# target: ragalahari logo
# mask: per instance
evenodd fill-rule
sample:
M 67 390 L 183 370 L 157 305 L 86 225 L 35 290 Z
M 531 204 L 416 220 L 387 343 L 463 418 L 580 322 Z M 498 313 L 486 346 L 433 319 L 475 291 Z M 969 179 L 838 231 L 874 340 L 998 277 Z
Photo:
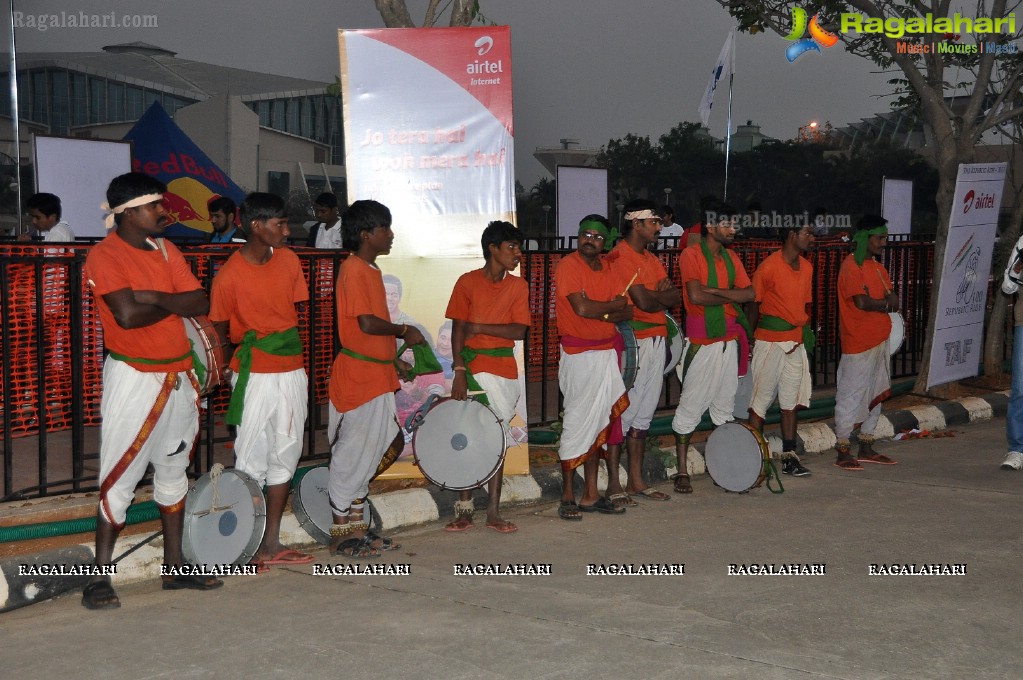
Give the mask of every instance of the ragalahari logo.
M 792 9 L 792 30 L 784 39 L 794 42 L 786 48 L 786 58 L 790 63 L 795 61 L 800 56 L 809 51 L 815 51 L 820 52 L 822 46 L 826 49 L 832 47 L 839 41 L 839 37 L 821 27 L 819 21 L 819 14 L 814 14 L 808 25 L 806 9 L 796 7 Z M 808 28 L 811 37 L 803 38 Z

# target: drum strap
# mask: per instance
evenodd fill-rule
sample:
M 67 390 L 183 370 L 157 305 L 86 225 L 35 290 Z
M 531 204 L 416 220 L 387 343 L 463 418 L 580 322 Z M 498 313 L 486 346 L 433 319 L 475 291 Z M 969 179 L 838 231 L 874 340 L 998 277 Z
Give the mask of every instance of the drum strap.
M 758 328 L 762 328 L 770 331 L 790 331 L 798 328 L 795 325 L 780 317 L 769 315 L 762 315 L 758 322 Z M 802 343 L 807 353 L 813 352 L 816 342 L 815 335 L 809 323 L 802 325 Z
M 467 388 L 472 391 L 482 393 L 474 396 L 475 399 L 486 406 L 490 405 L 489 401 L 481 387 L 474 377 L 470 367 L 471 363 L 479 355 L 483 355 L 493 357 L 513 357 L 513 348 L 509 347 L 491 348 L 487 349 L 481 348 L 480 349 L 464 346 L 460 354 L 464 360 L 466 368 Z
M 225 420 L 229 425 L 240 425 L 244 408 L 244 398 L 251 370 L 254 348 L 271 355 L 280 356 L 294 356 L 303 354 L 303 348 L 297 327 L 293 327 L 284 331 L 271 333 L 257 339 L 257 334 L 255 330 L 250 329 L 244 335 L 240 346 L 236 353 L 240 365 L 237 381 L 232 394 Z

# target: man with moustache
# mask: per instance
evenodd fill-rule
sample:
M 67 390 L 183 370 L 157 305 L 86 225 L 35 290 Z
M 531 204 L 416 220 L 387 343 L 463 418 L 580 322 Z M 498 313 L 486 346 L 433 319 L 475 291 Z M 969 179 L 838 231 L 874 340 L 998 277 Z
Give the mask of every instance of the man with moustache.
M 686 338 L 682 359 L 676 368 L 682 388 L 672 425 L 676 438 L 677 473 L 674 478 L 675 493 L 687 494 L 693 492 L 687 466 L 687 456 L 690 439 L 707 409 L 715 426 L 732 420 L 739 374 L 746 374 L 749 352 L 749 325 L 741 305 L 754 300 L 754 288 L 737 255 L 726 247 L 734 241 L 738 216 L 732 207 L 719 201 L 708 202 L 703 237 L 697 245 L 687 247 L 679 256 L 679 267 L 682 275 L 684 304 L 686 311 Z
M 626 447 L 629 459 L 626 494 L 613 499 L 627 506 L 636 505 L 633 495 L 652 500 L 665 501 L 671 498 L 665 494 L 649 487 L 643 479 L 642 470 L 646 436 L 662 390 L 667 330 L 665 311 L 679 305 L 681 292 L 671 283 L 660 260 L 649 251 L 650 245 L 657 242 L 662 222 L 656 204 L 646 199 L 635 199 L 624 206 L 623 239 L 607 257 L 607 262 L 615 276 L 626 283 L 628 295 L 635 308 L 631 324 L 637 340 L 637 371 L 633 387 L 629 391 L 629 406 L 622 416 L 622 426 L 626 431 Z
M 163 531 L 165 567 L 181 567 L 184 499 L 188 488 L 186 471 L 199 427 L 197 382 L 193 369 L 193 356 L 182 319 L 208 313 L 208 298 L 177 247 L 159 237 L 169 223 L 163 203 L 166 185 L 142 173 L 130 173 L 113 178 L 107 190 L 107 228 L 114 231 L 90 250 L 85 266 L 86 279 L 95 297 L 109 355 L 104 363 L 99 483 L 100 489 L 96 536 L 96 566 L 110 565 L 117 536 L 122 528 L 137 485 L 151 463 L 154 469 L 152 497 L 160 510 Z M 82 605 L 90 609 L 117 609 L 121 603 L 107 576 L 95 576 L 83 591 Z M 219 579 L 181 574 L 163 577 L 163 589 L 212 589 L 223 585 Z
M 622 290 L 626 282 L 617 280 L 604 264 L 601 254 L 616 236 L 603 216 L 592 214 L 583 218 L 579 226 L 577 251 L 561 260 L 555 272 L 556 314 L 561 347 L 558 382 L 565 399 L 559 450 L 563 479 L 563 491 L 559 512 L 561 518 L 568 521 L 581 519 L 580 512 L 623 513 L 625 509 L 600 496 L 597 487 L 598 468 L 602 450 L 606 449 L 610 493 L 621 492 L 618 470 L 622 439 L 621 415 L 629 403 L 618 362 L 621 340 L 614 324 L 632 319 L 633 310 Z M 579 503 L 575 501 L 574 472 L 581 464 L 584 474 L 584 490 Z

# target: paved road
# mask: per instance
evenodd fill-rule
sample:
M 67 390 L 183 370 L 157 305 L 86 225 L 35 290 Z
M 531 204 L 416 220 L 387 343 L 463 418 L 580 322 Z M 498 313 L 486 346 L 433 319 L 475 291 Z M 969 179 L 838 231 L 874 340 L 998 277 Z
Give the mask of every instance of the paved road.
M 0 616 L 0 670 L 9 678 L 297 678 L 301 677 L 489 679 L 494 678 L 968 678 L 1019 678 L 1023 595 L 1020 563 L 1023 474 L 998 470 L 1004 450 L 1004 419 L 961 427 L 956 437 L 879 445 L 902 464 L 851 473 L 834 468 L 829 457 L 810 458 L 813 477 L 788 481 L 785 495 L 723 493 L 705 477 L 695 480 L 696 494 L 663 503 L 648 502 L 620 517 L 587 515 L 582 523 L 563 522 L 551 504 L 513 513 L 522 531 L 508 536 L 479 528 L 461 535 L 443 534 L 439 524 L 402 533 L 398 556 L 359 564 L 410 563 L 409 576 L 313 576 L 309 566 L 232 579 L 216 593 L 163 592 L 152 582 L 122 588 L 123 608 L 113 612 L 86 612 L 74 594 Z M 684 563 L 683 576 L 585 576 L 588 564 Z M 454 576 L 455 564 L 551 564 L 551 576 Z M 870 564 L 965 564 L 965 576 L 869 576 Z M 822 576 L 729 576 L 729 564 L 826 564 Z M 320 551 L 318 564 L 346 564 Z

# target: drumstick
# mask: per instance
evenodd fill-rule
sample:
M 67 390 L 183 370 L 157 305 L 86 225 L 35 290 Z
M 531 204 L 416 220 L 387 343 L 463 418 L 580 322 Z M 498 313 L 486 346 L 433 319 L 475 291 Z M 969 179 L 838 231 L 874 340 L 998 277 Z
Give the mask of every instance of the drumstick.
M 624 290 L 621 296 L 625 296 L 626 295 L 638 276 L 639 271 L 637 268 L 637 271 L 627 285 Z

